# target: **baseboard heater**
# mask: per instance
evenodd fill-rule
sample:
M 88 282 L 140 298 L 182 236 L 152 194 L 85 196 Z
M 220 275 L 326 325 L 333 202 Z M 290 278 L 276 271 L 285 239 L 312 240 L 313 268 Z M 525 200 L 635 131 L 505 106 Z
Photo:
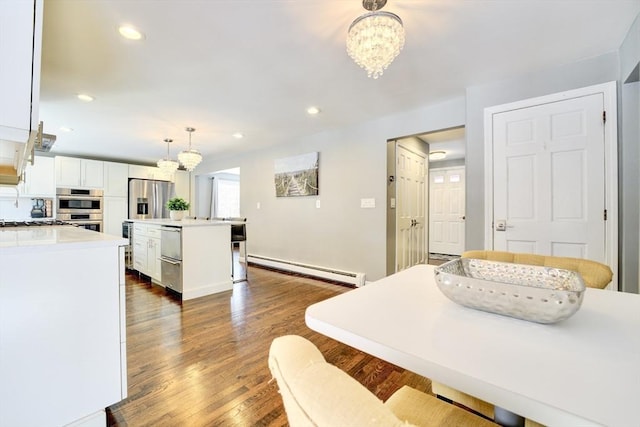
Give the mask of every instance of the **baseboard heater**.
M 314 277 L 331 280 L 354 285 L 358 287 L 365 285 L 365 273 L 342 271 L 324 267 L 310 265 L 278 259 L 250 254 L 247 256 L 248 262 L 263 266 L 286 271 L 294 272 Z

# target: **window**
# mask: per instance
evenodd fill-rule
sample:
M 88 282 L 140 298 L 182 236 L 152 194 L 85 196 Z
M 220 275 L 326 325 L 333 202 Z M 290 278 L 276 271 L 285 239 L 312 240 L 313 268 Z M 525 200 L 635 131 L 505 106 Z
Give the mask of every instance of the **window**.
M 214 178 L 214 190 L 215 204 L 214 217 L 226 218 L 229 217 L 240 217 L 240 196 L 239 192 L 240 186 L 238 181 L 224 179 L 218 178 Z

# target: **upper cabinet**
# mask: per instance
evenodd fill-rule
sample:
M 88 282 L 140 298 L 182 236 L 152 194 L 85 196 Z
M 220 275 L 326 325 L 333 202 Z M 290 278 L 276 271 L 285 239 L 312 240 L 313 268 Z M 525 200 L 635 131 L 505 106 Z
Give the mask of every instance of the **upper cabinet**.
M 128 188 L 129 166 L 128 164 L 104 161 L 104 197 L 127 197 L 128 193 Z
M 40 88 L 40 77 L 43 0 L 1 0 L 0 5 L 0 67 L 0 134 L 0 140 L 11 141 L 26 144 L 29 137 L 29 132 L 38 128 L 38 111 Z
M 174 175 L 175 189 L 175 193 L 176 197 L 184 198 L 189 203 L 191 198 L 190 191 L 190 182 L 191 174 L 187 171 L 177 170 Z
M 129 165 L 129 178 L 149 179 L 162 180 L 169 181 L 168 177 L 157 167 L 146 166 L 138 165 Z
M 56 187 L 80 188 L 91 188 L 104 189 L 104 163 L 103 161 L 57 156 L 55 157 Z
M 43 0 L 1 0 L 0 6 L 0 185 L 17 185 L 21 180 L 22 174 L 33 155 L 32 149 L 38 136 L 41 50 L 43 7 Z
M 33 165 L 28 164 L 25 171 L 25 175 L 23 195 L 33 197 L 54 198 L 56 194 L 55 179 L 55 169 L 54 158 L 37 156 Z

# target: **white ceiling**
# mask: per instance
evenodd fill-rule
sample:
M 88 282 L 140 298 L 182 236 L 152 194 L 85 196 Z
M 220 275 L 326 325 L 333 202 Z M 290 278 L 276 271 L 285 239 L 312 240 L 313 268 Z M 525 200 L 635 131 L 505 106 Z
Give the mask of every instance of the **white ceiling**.
M 370 79 L 345 53 L 345 35 L 350 22 L 364 12 L 360 0 L 45 0 L 40 116 L 45 125 L 45 132 L 58 135 L 52 153 L 152 163 L 166 154 L 165 138 L 173 138 L 172 157 L 187 146 L 188 135 L 184 127 L 193 126 L 193 146 L 206 155 L 226 156 L 270 145 L 294 141 L 301 137 L 463 95 L 467 87 L 580 60 L 617 50 L 640 8 L 640 0 L 389 0 L 384 10 L 398 14 L 406 24 L 406 47 L 379 80 Z M 133 24 L 145 34 L 145 40 L 136 43 L 120 38 L 116 28 L 123 23 Z M 309 105 L 318 105 L 323 111 L 314 118 L 304 112 Z M 84 92 L 96 97 L 92 103 L 83 103 L 74 96 Z M 231 137 L 234 131 L 246 134 L 240 141 Z M 60 126 L 72 127 L 74 132 L 59 131 Z

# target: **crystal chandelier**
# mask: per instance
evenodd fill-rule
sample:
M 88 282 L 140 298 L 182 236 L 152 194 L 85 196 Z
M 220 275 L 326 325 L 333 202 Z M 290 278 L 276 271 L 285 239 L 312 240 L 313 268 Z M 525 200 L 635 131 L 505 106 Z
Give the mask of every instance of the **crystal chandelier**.
M 191 136 L 195 129 L 191 127 L 187 127 L 186 130 L 189 134 L 189 147 L 188 151 L 184 151 L 180 152 L 178 156 L 179 160 L 188 171 L 193 171 L 196 166 L 202 161 L 202 156 L 199 151 L 195 150 L 191 148 Z
M 167 144 L 167 157 L 159 160 L 157 163 L 157 165 L 164 174 L 169 177 L 172 177 L 175 171 L 178 169 L 179 165 L 178 161 L 171 160 L 169 152 L 169 144 L 174 141 L 171 139 L 163 139 Z
M 403 48 L 405 40 L 405 33 L 401 19 L 393 13 L 378 11 L 385 5 L 387 0 L 363 0 L 363 6 L 368 12 L 354 20 L 348 29 L 347 44 L 347 51 L 349 55 L 358 65 L 366 70 L 369 77 L 376 79 L 382 75 L 384 71 L 391 63 Z

